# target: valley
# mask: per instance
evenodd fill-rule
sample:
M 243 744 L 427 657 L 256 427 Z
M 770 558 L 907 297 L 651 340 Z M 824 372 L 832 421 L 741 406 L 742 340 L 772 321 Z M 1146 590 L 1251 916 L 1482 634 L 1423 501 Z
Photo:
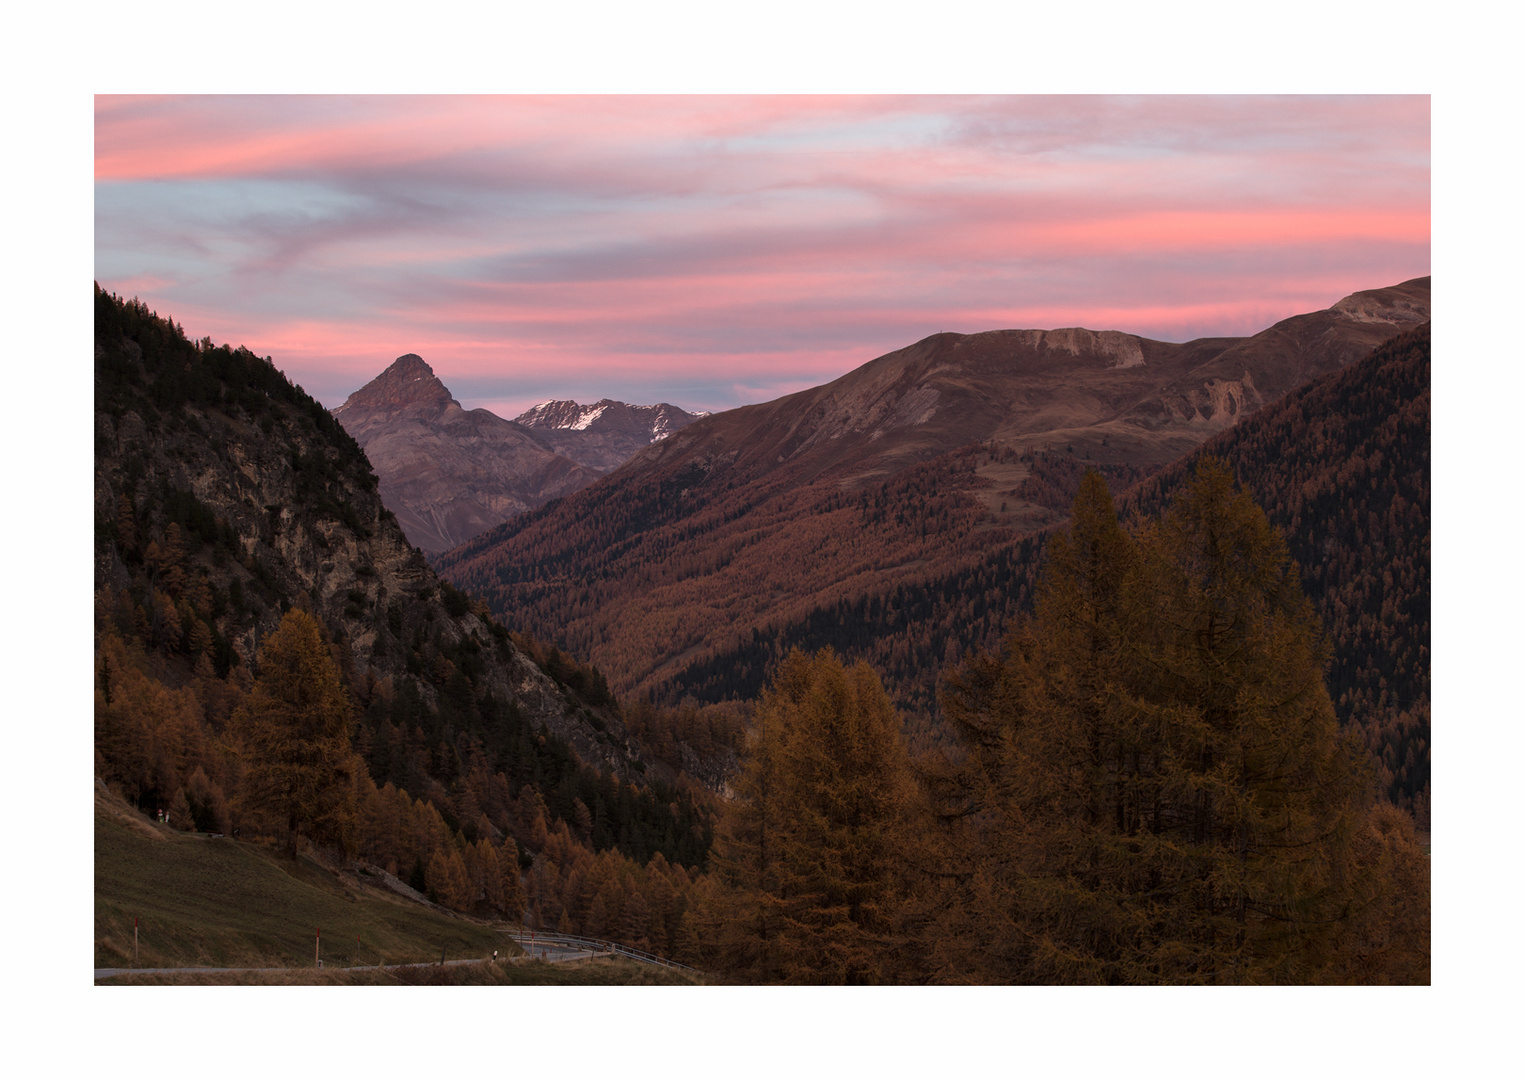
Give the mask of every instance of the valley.
M 1416 280 L 1347 297 L 1326 310 L 1287 318 L 1253 337 L 1170 344 L 1113 332 L 1027 330 L 938 335 L 867 363 L 830 384 L 702 419 L 640 453 L 604 480 L 432 558 L 441 574 L 535 634 L 597 664 L 618 693 L 670 699 L 683 671 L 775 634 L 813 612 L 957 573 L 1064 519 L 1084 467 L 1099 467 L 1119 489 L 1182 456 L 1306 380 L 1341 370 L 1389 337 L 1428 319 L 1429 280 Z M 998 625 L 951 643 L 950 657 L 998 643 Z

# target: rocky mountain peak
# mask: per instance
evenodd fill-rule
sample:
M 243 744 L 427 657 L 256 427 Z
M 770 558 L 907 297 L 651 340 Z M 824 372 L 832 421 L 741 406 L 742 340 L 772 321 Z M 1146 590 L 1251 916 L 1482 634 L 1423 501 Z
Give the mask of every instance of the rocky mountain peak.
M 526 427 L 562 430 L 584 430 L 607 410 L 608 406 L 618 403 L 606 398 L 592 405 L 582 405 L 573 400 L 550 400 L 535 406 L 515 418 L 514 422 Z
M 419 355 L 410 353 L 399 357 L 377 377 L 350 395 L 343 405 L 333 411 L 342 421 L 345 410 L 360 409 L 398 409 L 421 406 L 442 409 L 452 404 L 460 407 L 444 384 L 436 377 L 431 367 Z
M 606 397 L 590 405 L 584 405 L 572 400 L 551 400 L 535 406 L 514 419 L 517 424 L 542 431 L 575 432 L 618 432 L 637 439 L 642 445 L 661 439 L 708 413 L 700 412 L 690 413 L 668 403 L 652 405 L 632 405 Z

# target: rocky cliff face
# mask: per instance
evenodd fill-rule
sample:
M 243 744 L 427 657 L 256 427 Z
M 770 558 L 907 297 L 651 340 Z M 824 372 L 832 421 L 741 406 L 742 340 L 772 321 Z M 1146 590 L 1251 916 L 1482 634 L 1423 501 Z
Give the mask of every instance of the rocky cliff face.
M 191 662 L 198 652 L 232 669 L 247 669 L 288 605 L 307 606 L 326 626 L 347 679 L 361 698 L 410 685 L 426 708 L 435 708 L 457 673 L 465 673 L 470 694 L 512 703 L 532 725 L 563 737 L 586 762 L 638 780 L 640 755 L 620 721 L 583 703 L 529 659 L 505 630 L 435 575 L 384 505 L 366 458 L 319 406 L 252 353 L 207 358 L 238 374 L 224 378 L 199 370 L 201 361 L 167 364 L 156 373 L 145 371 L 137 343 L 108 333 L 96 341 L 95 500 L 97 527 L 95 582 L 98 611 L 104 619 L 137 617 L 150 637 Z M 417 416 L 437 416 L 455 403 L 415 356 L 404 359 L 371 387 L 357 412 L 383 401 Z M 202 619 L 219 645 L 196 641 Z M 190 379 L 189 389 L 171 386 L 172 374 Z
M 407 353 L 333 411 L 333 415 L 359 443 L 377 470 L 382 501 L 395 513 L 408 539 L 426 552 L 441 552 L 511 517 L 586 486 L 603 473 L 557 453 L 529 431 L 484 409 L 465 411 L 419 356 Z

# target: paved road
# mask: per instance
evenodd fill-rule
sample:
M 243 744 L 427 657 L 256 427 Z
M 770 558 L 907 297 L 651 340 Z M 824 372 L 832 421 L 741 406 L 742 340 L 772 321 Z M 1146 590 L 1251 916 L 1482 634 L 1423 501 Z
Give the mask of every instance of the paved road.
M 312 971 L 310 966 L 298 968 L 200 967 L 122 968 L 94 969 L 94 979 L 99 980 L 132 974 L 232 973 L 294 971 Z M 522 962 L 532 959 L 541 959 L 547 962 L 561 962 L 600 955 L 592 951 L 548 946 L 536 949 L 533 958 L 527 953 L 524 957 L 501 957 L 504 962 Z M 431 966 L 439 961 L 423 961 L 410 964 L 379 965 L 380 970 L 395 970 L 406 967 Z M 446 960 L 445 966 L 482 963 L 489 958 Z M 361 970 L 358 968 L 335 965 L 326 970 Z M 374 969 L 369 964 L 363 969 Z

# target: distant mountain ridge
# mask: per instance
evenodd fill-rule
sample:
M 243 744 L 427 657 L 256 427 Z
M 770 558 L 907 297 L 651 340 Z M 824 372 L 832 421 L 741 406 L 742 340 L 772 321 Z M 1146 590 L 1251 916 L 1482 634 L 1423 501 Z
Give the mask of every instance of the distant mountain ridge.
M 556 452 L 589 467 L 611 471 L 642 449 L 667 437 L 710 413 L 704 411 L 691 413 L 671 404 L 635 405 L 605 398 L 591 405 L 583 405 L 571 400 L 553 400 L 536 405 L 516 418 L 514 422 L 533 431 Z
M 936 335 L 876 359 L 821 387 L 703 418 L 637 454 L 615 474 L 546 508 L 520 517 L 436 559 L 440 572 L 535 633 L 597 663 L 619 693 L 660 694 L 689 668 L 734 651 L 816 611 L 941 573 L 1064 520 L 1068 499 L 1056 499 L 1045 454 L 1103 468 L 1125 484 L 1174 461 L 1264 405 L 1319 375 L 1342 369 L 1394 335 L 1428 321 L 1430 280 L 1426 277 L 1352 295 L 1323 310 L 1290 317 L 1251 337 L 1161 342 L 1115 331 L 1013 330 Z
M 641 407 L 605 400 L 591 407 L 571 405 L 576 416 L 566 430 L 540 425 L 534 427 L 503 419 L 485 409 L 465 410 L 419 355 L 406 353 L 331 412 L 363 449 L 377 471 L 383 503 L 395 514 L 409 541 L 426 552 L 445 551 L 512 517 L 590 484 L 645 446 L 692 421 L 692 415 L 669 405 Z

